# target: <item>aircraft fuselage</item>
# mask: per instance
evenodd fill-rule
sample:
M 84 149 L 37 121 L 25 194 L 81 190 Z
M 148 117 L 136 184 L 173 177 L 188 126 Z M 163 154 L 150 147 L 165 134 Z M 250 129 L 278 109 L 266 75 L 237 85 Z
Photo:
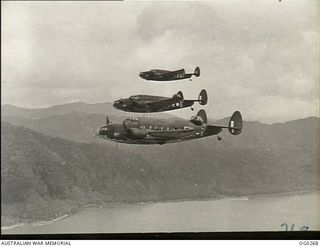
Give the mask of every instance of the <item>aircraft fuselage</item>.
M 146 80 L 161 81 L 166 81 L 179 80 L 191 78 L 193 74 L 189 73 L 185 73 L 185 70 L 183 69 L 175 71 L 170 71 L 154 69 L 153 70 L 142 72 L 138 75 L 142 78 Z
M 103 126 L 99 129 L 99 136 L 116 142 L 134 144 L 161 144 L 185 141 L 204 137 L 217 134 L 223 129 L 217 128 L 213 131 L 207 129 L 207 124 L 197 125 L 189 121 L 185 120 L 150 119 L 138 118 L 131 118 L 123 121 L 123 123 L 111 124 Z
M 113 105 L 116 109 L 128 112 L 146 113 L 157 112 L 169 111 L 178 109 L 183 108 L 190 107 L 194 104 L 194 100 L 183 100 L 183 99 L 178 101 L 171 98 L 166 98 L 162 99 L 164 100 L 162 104 L 157 106 L 157 105 L 152 106 L 148 103 L 153 101 L 152 100 L 148 101 L 147 99 L 145 100 L 133 101 L 129 99 L 131 98 L 128 98 L 124 99 L 118 100 L 113 103 Z

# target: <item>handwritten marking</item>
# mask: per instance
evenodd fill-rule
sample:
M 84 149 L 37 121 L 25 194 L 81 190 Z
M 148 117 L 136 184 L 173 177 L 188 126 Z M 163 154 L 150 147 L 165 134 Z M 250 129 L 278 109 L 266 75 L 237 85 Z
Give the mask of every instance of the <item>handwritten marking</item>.
M 290 224 L 284 223 L 280 225 L 282 226 L 280 227 L 285 227 L 285 231 L 298 231 L 295 228 L 295 224 Z M 298 227 L 299 232 L 300 231 L 308 231 L 309 229 L 309 227 L 304 225 L 300 227 Z

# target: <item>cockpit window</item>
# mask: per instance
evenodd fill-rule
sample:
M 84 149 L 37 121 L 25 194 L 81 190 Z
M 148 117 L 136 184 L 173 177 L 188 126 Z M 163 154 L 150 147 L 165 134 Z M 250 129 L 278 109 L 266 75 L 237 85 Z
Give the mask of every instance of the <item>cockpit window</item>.
M 138 118 L 129 117 L 131 118 L 127 118 L 126 121 L 129 122 L 138 122 Z
M 130 96 L 130 99 L 134 101 L 139 101 L 142 99 L 137 95 L 133 95 L 135 96 Z

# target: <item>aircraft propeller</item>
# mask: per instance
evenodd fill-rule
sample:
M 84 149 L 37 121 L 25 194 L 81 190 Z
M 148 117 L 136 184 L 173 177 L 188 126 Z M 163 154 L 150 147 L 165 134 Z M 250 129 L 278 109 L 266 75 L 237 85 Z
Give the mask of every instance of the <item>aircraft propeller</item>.
M 111 121 L 110 121 L 108 116 L 106 116 L 106 123 L 107 125 L 111 123 Z

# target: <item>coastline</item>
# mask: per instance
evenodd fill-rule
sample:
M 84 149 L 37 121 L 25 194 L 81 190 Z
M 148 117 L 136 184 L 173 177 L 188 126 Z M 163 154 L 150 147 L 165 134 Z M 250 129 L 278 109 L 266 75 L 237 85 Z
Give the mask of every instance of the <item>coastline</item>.
M 34 222 L 30 221 L 22 222 L 9 226 L 1 226 L 1 230 L 8 230 L 28 225 L 31 226 L 38 226 L 51 224 L 58 221 L 62 220 L 77 213 L 86 208 L 93 207 L 100 207 L 104 206 L 109 207 L 119 206 L 142 205 L 146 205 L 158 203 L 174 203 L 185 202 L 200 201 L 198 202 L 204 201 L 227 200 L 232 200 L 247 201 L 258 197 L 262 197 L 274 196 L 276 197 L 281 196 L 285 196 L 298 195 L 312 193 L 320 193 L 320 190 L 315 189 L 313 190 L 307 190 L 287 192 L 271 193 L 265 193 L 261 194 L 232 196 L 223 195 L 218 197 L 212 198 L 208 198 L 186 199 L 166 200 L 162 201 L 153 201 L 139 202 L 131 203 L 113 202 L 91 203 L 85 205 L 76 210 L 71 214 L 65 214 L 56 218 L 47 220 L 43 220 Z

